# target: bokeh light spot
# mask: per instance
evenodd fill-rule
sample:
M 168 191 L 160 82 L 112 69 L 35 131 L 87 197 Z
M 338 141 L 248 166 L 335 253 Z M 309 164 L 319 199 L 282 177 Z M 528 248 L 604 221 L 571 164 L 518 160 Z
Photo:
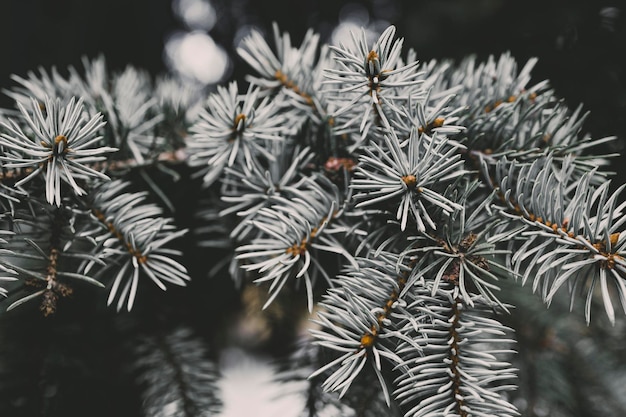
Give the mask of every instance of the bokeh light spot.
M 217 83 L 224 79 L 230 67 L 230 61 L 227 54 L 223 48 L 214 42 L 211 36 L 201 31 L 194 31 L 189 33 L 181 32 L 177 32 L 171 35 L 167 40 L 165 46 L 165 59 L 168 66 L 182 77 L 190 81 L 194 81 L 204 85 Z
M 191 29 L 201 29 L 205 31 L 211 30 L 217 21 L 217 15 L 215 10 L 209 0 L 173 0 L 172 7 L 175 14 Z

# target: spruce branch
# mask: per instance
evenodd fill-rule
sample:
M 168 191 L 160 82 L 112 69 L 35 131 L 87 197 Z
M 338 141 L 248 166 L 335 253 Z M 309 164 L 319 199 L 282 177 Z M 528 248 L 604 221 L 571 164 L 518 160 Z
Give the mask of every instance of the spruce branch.
M 45 105 L 46 97 L 58 97 L 69 98 L 67 95 L 69 84 L 68 80 L 61 76 L 57 68 L 53 66 L 50 71 L 43 67 L 39 67 L 37 71 L 28 71 L 25 77 L 13 73 L 10 78 L 17 84 L 13 88 L 1 90 L 3 93 L 14 100 L 14 102 L 22 104 L 24 106 L 30 106 L 33 99 L 37 100 L 40 105 Z M 14 109 L 3 109 L 0 112 L 4 117 L 17 113 Z
M 293 48 L 288 32 L 281 35 L 278 26 L 275 22 L 272 27 L 276 52 L 274 52 L 263 37 L 258 31 L 254 31 L 243 39 L 241 44 L 237 49 L 239 56 L 244 59 L 261 77 L 248 76 L 248 81 L 252 84 L 270 90 L 284 89 L 292 93 L 291 97 L 295 98 L 319 112 L 321 110 L 314 97 L 315 86 L 313 85 L 314 69 L 318 55 L 319 35 L 310 30 L 307 31 L 299 48 Z
M 0 238 L 0 275 L 0 281 L 7 282 L 12 282 L 18 280 L 15 276 L 18 273 L 6 265 L 4 260 L 8 256 L 12 255 L 13 252 L 5 248 L 7 241 L 1 237 Z M 0 230 L 0 236 L 4 236 L 8 237 L 12 236 L 12 232 L 5 230 Z M 0 296 L 6 297 L 8 292 L 6 288 L 0 286 Z
M 161 217 L 162 209 L 157 205 L 145 202 L 146 193 L 132 192 L 125 191 L 131 184 L 121 180 L 114 180 L 103 184 L 95 190 L 89 205 L 93 218 L 100 223 L 100 228 L 85 230 L 84 234 L 94 240 L 98 244 L 94 252 L 101 262 L 89 261 L 84 263 L 80 269 L 85 273 L 92 273 L 98 277 L 102 277 L 114 267 L 116 271 L 109 291 L 108 306 L 118 297 L 117 311 L 125 305 L 129 311 L 132 309 L 138 289 L 140 276 L 146 276 L 160 288 L 166 290 L 165 282 L 183 287 L 190 278 L 186 268 L 175 259 L 182 254 L 179 250 L 167 247 L 170 242 L 184 235 L 187 229 L 178 230 L 172 223 L 172 219 Z
M 308 181 L 308 188 L 289 200 L 276 196 L 276 204 L 259 210 L 257 214 L 250 222 L 261 234 L 253 239 L 250 243 L 238 246 L 236 259 L 248 261 L 241 266 L 247 271 L 256 271 L 262 275 L 254 281 L 258 283 L 270 282 L 270 296 L 264 307 L 271 303 L 290 278 L 303 278 L 310 312 L 313 307 L 313 286 L 319 274 L 330 279 L 316 253 L 323 252 L 340 255 L 353 265 L 357 263 L 335 234 L 347 232 L 340 223 L 336 226 L 336 220 L 340 218 L 343 209 L 341 198 L 335 186 L 323 177 L 319 176 Z
M 269 207 L 280 202 L 280 198 L 290 198 L 302 196 L 302 192 L 308 188 L 308 182 L 303 175 L 306 165 L 310 163 L 314 155 L 308 147 L 302 149 L 287 144 L 282 141 L 273 143 L 271 147 L 272 155 L 277 155 L 275 159 L 267 162 L 268 167 L 265 168 L 255 161 L 249 169 L 246 165 L 239 167 L 225 168 L 225 176 L 222 182 L 222 200 L 227 204 L 226 208 L 220 211 L 220 216 L 227 216 L 234 213 L 241 218 L 230 233 L 230 237 L 240 241 L 246 241 L 254 228 L 252 221 L 258 214 L 261 208 Z M 293 149 L 290 153 L 289 148 Z
M 63 105 L 80 96 L 86 114 L 91 117 L 101 114 L 108 123 L 98 132 L 104 145 L 119 150 L 106 159 L 112 169 L 129 166 L 142 166 L 153 165 L 165 159 L 163 155 L 175 153 L 184 147 L 184 139 L 201 102 L 197 91 L 192 91 L 181 83 L 164 76 L 153 81 L 146 72 L 129 65 L 121 72 L 109 72 L 105 57 L 101 55 L 93 59 L 82 57 L 82 71 L 72 66 L 67 68 L 69 76 L 64 77 L 54 68 L 49 72 L 40 67 L 39 73 L 29 72 L 27 77 L 13 76 L 16 85 L 2 91 L 16 101 L 16 109 L 1 109 L 0 114 L 1 119 L 21 117 L 19 106 L 30 107 L 34 99 L 43 108 L 48 97 L 60 100 Z M 103 167 L 98 163 L 89 164 L 90 168 L 97 170 Z M 30 173 L 26 168 L 19 176 Z
M 72 98 L 64 108 L 60 101 L 47 98 L 44 104 L 45 116 L 37 100 L 32 99 L 30 113 L 21 103 L 17 103 L 22 118 L 17 121 L 11 119 L 2 125 L 7 132 L 0 135 L 0 145 L 6 149 L 0 157 L 5 168 L 32 169 L 30 173 L 14 184 L 19 187 L 40 174 L 44 176 L 46 185 L 46 199 L 50 204 L 61 205 L 61 180 L 69 184 L 77 195 L 83 195 L 86 191 L 78 184 L 81 180 L 96 179 L 109 179 L 106 175 L 86 165 L 106 159 L 104 155 L 117 149 L 109 147 L 94 147 L 102 138 L 97 132 L 105 125 L 100 114 L 89 119 L 85 117 L 82 98 L 76 101 Z
M 139 339 L 135 348 L 136 360 L 134 366 L 138 375 L 137 379 L 143 390 L 143 410 L 145 416 L 174 417 L 199 417 L 218 415 L 222 404 L 218 397 L 217 383 L 219 376 L 216 367 L 209 358 L 204 342 L 187 327 L 180 327 L 163 335 L 147 336 Z
M 319 35 L 310 30 L 305 35 L 299 48 L 293 47 L 288 33 L 280 34 L 278 26 L 274 23 L 273 28 L 275 53 L 259 31 L 254 31 L 243 39 L 237 50 L 240 57 L 248 63 L 259 76 L 246 76 L 251 85 L 258 86 L 264 94 L 271 96 L 274 101 L 286 101 L 290 103 L 289 110 L 294 121 L 299 121 L 295 125 L 295 131 L 308 130 L 307 136 L 314 138 L 313 145 L 317 144 L 317 137 L 322 138 L 330 148 L 326 150 L 328 156 L 337 157 L 341 155 L 350 140 L 349 137 L 354 131 L 353 127 L 344 120 L 340 121 L 335 115 L 338 105 L 335 101 L 326 99 L 323 89 L 324 77 L 324 70 L 334 65 L 328 45 L 319 46 Z M 300 141 L 301 146 L 311 145 L 310 141 Z M 323 150 L 314 146 L 319 153 Z
M 501 164 L 496 179 L 500 179 L 499 195 L 504 205 L 503 214 L 522 222 L 523 226 L 516 228 L 513 234 L 523 234 L 525 242 L 514 250 L 513 261 L 516 272 L 524 268 L 522 284 L 533 275 L 533 290 L 539 290 L 545 301 L 550 303 L 557 291 L 567 282 L 572 295 L 572 303 L 578 287 L 586 293 L 586 320 L 590 321 L 590 306 L 594 296 L 594 287 L 599 284 L 601 295 L 609 321 L 615 322 L 612 292 L 616 292 L 621 304 L 625 306 L 626 296 L 624 278 L 624 240 L 620 231 L 624 221 L 622 212 L 626 203 L 618 204 L 619 194 L 625 186 L 619 187 L 610 197 L 608 193 L 610 182 L 605 182 L 597 188 L 590 185 L 593 171 L 577 182 L 570 183 L 573 164 L 566 164 L 561 171 L 554 171 L 551 156 L 533 161 L 531 166 L 511 164 Z M 514 186 L 510 181 L 515 178 Z
M 30 203 L 30 207 L 22 207 L 14 213 L 12 220 L 14 227 L 6 246 L 10 249 L 0 262 L 9 271 L 14 271 L 15 275 L 12 280 L 18 281 L 18 285 L 14 285 L 9 296 L 10 303 L 6 309 L 11 310 L 31 300 L 40 299 L 40 309 L 46 317 L 55 313 L 59 298 L 73 295 L 73 282 L 81 281 L 99 287 L 105 287 L 102 283 L 90 276 L 77 271 L 77 265 L 83 260 L 97 260 L 89 253 L 93 246 L 76 231 L 75 224 L 84 222 L 83 215 L 66 206 L 56 207 L 42 201 Z
M 413 129 L 404 150 L 401 146 L 400 141 L 392 132 L 385 137 L 381 147 L 374 143 L 364 149 L 350 186 L 355 191 L 354 198 L 358 201 L 356 208 L 370 205 L 396 197 L 400 201 L 397 205 L 396 218 L 400 221 L 402 230 L 406 229 L 409 219 L 414 220 L 418 231 L 423 232 L 427 228 L 435 230 L 436 226 L 425 204 L 438 207 L 449 213 L 455 210 L 462 210 L 461 206 L 438 193 L 433 187 L 444 188 L 445 184 L 464 174 L 461 161 L 456 149 L 448 144 L 445 137 L 440 139 L 437 135 L 429 137 Z
M 224 168 L 233 166 L 237 158 L 241 158 L 248 169 L 251 169 L 255 159 L 273 160 L 274 156 L 266 149 L 265 141 L 280 141 L 290 134 L 290 123 L 275 102 L 265 98 L 259 98 L 259 90 L 251 87 L 245 96 L 239 94 L 237 84 L 233 82 L 227 87 L 221 87 L 209 97 L 206 103 L 206 109 L 200 112 L 198 121 L 190 129 L 192 135 L 187 143 L 189 155 L 189 164 L 193 167 L 199 166 L 203 167 L 200 172 L 204 172 L 203 181 L 208 187 L 220 176 Z
M 380 259 L 359 259 L 359 267 L 349 269 L 335 279 L 334 286 L 326 294 L 320 304 L 320 309 L 314 322 L 320 326 L 320 330 L 312 329 L 311 333 L 316 339 L 316 344 L 341 354 L 313 372 L 309 379 L 333 369 L 321 386 L 328 391 L 340 391 L 340 397 L 345 395 L 353 382 L 359 375 L 369 361 L 377 377 L 387 405 L 391 402 L 386 379 L 383 377 L 382 358 L 391 361 L 395 366 L 403 362 L 395 350 L 396 338 L 402 338 L 404 334 L 395 327 L 392 321 L 392 316 L 401 315 L 406 305 L 402 300 L 412 268 L 406 265 L 398 264 L 397 258 L 390 254 L 381 254 Z
M 335 65 L 325 69 L 327 96 L 339 105 L 333 116 L 343 128 L 359 121 L 358 130 L 360 137 L 354 146 L 359 146 L 364 140 L 372 127 L 380 127 L 388 129 L 390 125 L 389 116 L 402 111 L 402 106 L 424 94 L 425 90 L 420 89 L 421 75 L 417 70 L 419 62 L 415 60 L 404 64 L 400 55 L 402 49 L 403 39 L 394 40 L 395 26 L 389 26 L 371 47 L 367 43 L 366 32 L 362 31 L 361 36 L 352 35 L 352 44 L 336 46 L 329 46 L 334 55 Z
M 12 78 L 18 85 L 4 92 L 15 100 L 17 108 L 0 111 L 0 284 L 0 295 L 8 297 L 9 309 L 39 298 L 45 316 L 54 313 L 59 297 L 69 295 L 79 281 L 108 288 L 107 304 L 132 310 L 145 277 L 161 288 L 186 285 L 191 276 L 174 241 L 185 235 L 137 183 L 147 185 L 174 213 L 175 202 L 148 167 L 188 182 L 202 176 L 195 220 L 207 223 L 191 232 L 209 236 L 198 245 L 225 253 L 209 273 L 228 265 L 228 273 L 241 287 L 246 279 L 269 286 L 265 309 L 289 286 L 304 286 L 309 313 L 317 309 L 306 358 L 308 410 L 313 416 L 325 407 L 356 415 L 389 414 L 411 416 L 518 416 L 513 405 L 516 371 L 511 364 L 515 307 L 526 304 L 525 288 L 514 287 L 510 281 L 528 284 L 547 305 L 559 305 L 564 288 L 569 290 L 569 309 L 582 294 L 586 324 L 603 308 L 611 325 L 619 325 L 615 309 L 618 302 L 626 313 L 626 247 L 623 184 L 610 193 L 609 173 L 604 170 L 612 154 L 599 155 L 597 149 L 615 138 L 592 138 L 582 132 L 586 116 L 581 107 L 569 108 L 544 81 L 532 84 L 533 57 L 520 68 L 509 52 L 479 63 L 474 55 L 460 61 L 419 62 L 413 49 L 402 55 L 403 40 L 391 25 L 370 45 L 363 30 L 341 45 L 319 45 L 319 35 L 308 31 L 299 47 L 273 25 L 273 47 L 256 30 L 244 39 L 237 51 L 255 73 L 244 90 L 234 80 L 210 94 L 186 89 L 170 77 L 152 81 L 146 72 L 130 66 L 115 74 L 108 71 L 103 57 L 83 61 L 83 72 L 71 67 L 66 78 L 54 69 Z M 145 386 L 145 413 L 152 415 L 204 415 L 216 411 L 215 374 L 200 339 L 184 326 L 166 335 L 142 340 L 137 351 L 140 380 Z M 578 351 L 570 346 L 558 353 L 580 361 Z M 557 365 L 554 377 L 565 374 Z
M 385 398 L 385 394 L 380 390 L 378 384 L 356 384 L 340 398 L 334 393 L 324 390 L 319 381 L 329 376 L 333 370 L 328 370 L 314 377 L 308 378 L 312 371 L 324 364 L 327 357 L 325 350 L 320 346 L 312 343 L 308 336 L 298 340 L 294 352 L 279 361 L 279 371 L 275 379 L 289 390 L 297 390 L 304 399 L 304 405 L 299 415 L 303 417 L 320 417 L 326 415 L 336 415 L 358 417 L 372 417 L 382 415 L 393 417 L 398 417 L 403 415 L 399 407 L 392 403 L 388 405 Z M 361 379 L 376 378 L 373 369 L 367 367 L 362 370 Z
M 439 287 L 447 282 L 454 282 L 463 298 L 469 306 L 472 306 L 472 293 L 477 292 L 486 301 L 498 306 L 503 311 L 508 312 L 507 307 L 501 303 L 497 294 L 500 280 L 517 276 L 517 272 L 507 267 L 501 259 L 511 252 L 501 248 L 503 243 L 507 243 L 510 237 L 507 233 L 494 234 L 493 231 L 499 226 L 500 220 L 492 218 L 493 214 L 492 208 L 493 194 L 482 200 L 471 212 L 467 212 L 471 207 L 470 201 L 476 202 L 475 197 L 479 185 L 477 181 L 469 184 L 457 199 L 465 209 L 461 211 L 454 211 L 442 225 L 441 229 L 413 237 L 411 242 L 402 253 L 402 256 L 417 257 L 419 261 L 414 271 L 420 278 L 433 277 L 431 296 L 434 296 Z
M 492 305 L 473 295 L 471 302 L 472 308 L 468 308 L 469 300 L 465 301 L 454 283 L 439 287 L 433 297 L 427 280 L 423 287 L 415 287 L 412 300 L 407 301 L 407 310 L 416 312 L 412 320 L 415 327 L 415 337 L 410 342 L 402 342 L 398 349 L 403 361 L 398 368 L 403 372 L 397 379 L 398 387 L 394 394 L 408 409 L 405 416 L 448 415 L 457 415 L 461 416 L 482 415 L 515 416 L 520 414 L 502 393 L 515 387 L 505 383 L 515 378 L 515 371 L 504 357 L 512 352 L 508 346 L 515 342 L 507 336 L 511 331 L 495 319 L 483 314 L 492 312 Z
M 592 170 L 607 165 L 614 154 L 599 155 L 589 154 L 588 150 L 614 140 L 613 136 L 596 139 L 582 133 L 581 128 L 589 113 L 582 113 L 582 105 L 571 110 L 549 87 L 547 80 L 529 86 L 531 71 L 537 59 L 530 59 L 520 72 L 516 73 L 517 64 L 511 54 L 503 54 L 497 62 L 491 55 L 487 62 L 476 66 L 474 57 L 465 58 L 458 67 L 447 68 L 443 79 L 457 79 L 461 87 L 451 103 L 464 106 L 466 111 L 459 113 L 457 123 L 465 127 L 461 134 L 454 137 L 468 148 L 463 153 L 477 170 L 481 169 L 477 161 L 479 155 L 491 166 L 502 158 L 530 163 L 548 153 L 552 154 L 554 162 L 562 164 L 564 160 L 569 158 L 576 168 L 572 174 L 579 177 Z M 596 169 L 595 186 L 605 180 L 608 173 Z M 489 102 L 495 94 L 499 98 L 493 103 Z

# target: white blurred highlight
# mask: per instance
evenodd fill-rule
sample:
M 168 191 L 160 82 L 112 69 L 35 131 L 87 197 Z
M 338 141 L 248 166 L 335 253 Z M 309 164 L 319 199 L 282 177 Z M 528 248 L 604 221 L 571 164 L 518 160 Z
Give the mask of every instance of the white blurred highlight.
M 217 17 L 215 9 L 208 0 L 173 0 L 172 7 L 176 15 L 189 27 L 193 29 L 201 29 L 205 31 L 211 30 L 217 21 Z
M 165 58 L 169 67 L 180 75 L 188 80 L 207 85 L 217 83 L 224 79 L 230 65 L 230 61 L 227 54 L 223 48 L 216 44 L 212 38 L 206 33 L 199 31 L 194 31 L 189 33 L 177 32 L 170 36 L 165 45 Z

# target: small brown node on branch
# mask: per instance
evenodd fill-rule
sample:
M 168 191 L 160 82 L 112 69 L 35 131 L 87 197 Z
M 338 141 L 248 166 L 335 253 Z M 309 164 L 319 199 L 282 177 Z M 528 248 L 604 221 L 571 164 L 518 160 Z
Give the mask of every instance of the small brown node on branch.
M 40 310 L 46 318 L 47 317 L 55 313 L 57 304 L 58 296 L 54 291 L 50 290 L 46 290 L 43 295 L 42 302 L 40 306 Z
M 73 293 L 73 289 L 67 285 L 62 283 L 55 280 L 48 283 L 49 287 L 44 292 L 42 297 L 42 301 L 40 305 L 40 309 L 45 317 L 47 317 L 55 313 L 57 308 L 57 304 L 59 296 L 64 297 L 68 297 Z
M 143 264 L 147 262 L 147 256 L 142 254 L 142 252 L 136 248 L 135 248 L 128 242 L 126 242 L 126 246 L 129 253 L 136 258 L 137 258 L 138 262 Z
M 609 237 L 610 247 L 616 246 L 619 240 L 620 234 L 621 233 L 617 232 L 612 234 Z M 606 247 L 606 242 L 604 239 L 593 244 L 593 247 L 599 251 L 599 252 L 603 252 Z
M 52 159 L 54 154 L 55 155 L 66 154 L 69 150 L 67 137 L 63 135 L 59 135 L 55 137 L 53 146 L 52 147 L 52 155 L 48 158 Z M 48 145 L 44 146 L 48 147 Z
M 459 277 L 460 271 L 460 263 L 457 258 L 447 267 L 442 276 L 443 280 L 448 282 L 457 283 Z
M 426 132 L 430 132 L 433 128 L 438 128 L 443 126 L 446 118 L 440 117 L 435 118 L 432 122 L 428 123 L 426 127 L 420 126 L 418 129 L 418 133 L 422 134 L 422 133 Z
M 307 250 L 308 242 L 306 239 L 302 239 L 302 240 L 299 244 L 295 244 L 291 246 L 286 249 L 286 253 L 287 253 L 293 256 L 303 255 Z
M 343 168 L 348 171 L 352 171 L 356 165 L 356 162 L 352 158 L 334 157 L 329 157 L 324 166 L 324 168 L 328 171 L 334 172 L 338 171 Z
M 493 105 L 489 105 L 485 106 L 485 110 L 484 108 L 485 113 L 488 113 L 494 110 L 504 102 L 501 100 L 497 100 Z
M 472 232 L 463 238 L 459 244 L 459 248 L 464 252 L 468 250 L 476 241 L 478 237 L 475 233 Z
M 275 78 L 283 84 L 286 84 L 288 80 L 287 76 L 280 70 L 276 70 L 275 74 Z
M 235 117 L 234 122 L 234 128 L 237 129 L 241 121 L 245 121 L 246 119 L 246 115 L 242 113 L 240 113 Z
M 417 183 L 417 179 L 415 175 L 410 174 L 402 177 L 401 178 L 404 183 L 410 188 L 414 188 L 415 187 Z
M 606 251 L 606 240 L 602 240 L 597 242 L 592 245 L 599 253 L 607 259 L 601 262 L 602 268 L 609 269 L 613 269 L 616 263 L 616 259 L 623 259 L 620 255 L 610 252 Z M 616 246 L 619 240 L 620 235 L 619 231 L 609 236 L 609 242 L 612 251 L 614 246 Z
M 365 348 L 369 348 L 373 346 L 377 337 L 377 335 L 373 333 L 364 333 L 360 340 L 360 347 L 361 349 Z
M 372 62 L 370 61 L 378 60 L 379 58 L 379 56 L 376 51 L 372 50 L 368 53 L 367 58 L 367 62 Z
M 610 254 L 609 253 L 606 260 L 602 262 L 602 267 L 606 269 L 613 269 L 615 266 L 615 257 L 618 257 L 618 255 Z

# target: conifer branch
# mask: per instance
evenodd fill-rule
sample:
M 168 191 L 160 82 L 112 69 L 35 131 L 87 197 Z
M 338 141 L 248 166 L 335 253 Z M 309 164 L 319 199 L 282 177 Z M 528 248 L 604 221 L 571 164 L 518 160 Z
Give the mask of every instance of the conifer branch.
M 9 309 L 41 297 L 44 316 L 54 313 L 58 297 L 71 294 L 66 278 L 109 287 L 107 303 L 132 310 L 144 277 L 165 291 L 167 284 L 185 286 L 191 277 L 173 242 L 187 234 L 131 183 L 137 172 L 166 204 L 171 196 L 144 168 L 183 163 L 202 179 L 202 208 L 196 215 L 208 225 L 192 232 L 210 235 L 200 246 L 223 249 L 228 255 L 214 266 L 229 265 L 228 272 L 240 285 L 244 277 L 269 285 L 265 309 L 290 285 L 304 285 L 309 312 L 318 307 L 307 357 L 309 414 L 319 412 L 314 400 L 338 410 L 365 415 L 383 414 L 383 402 L 391 414 L 408 416 L 518 416 L 512 397 L 516 371 L 510 363 L 513 330 L 503 323 L 512 307 L 525 302 L 521 293 L 505 299 L 515 277 L 538 293 L 546 304 L 558 303 L 557 293 L 568 287 L 571 306 L 582 292 L 587 325 L 599 297 L 611 324 L 616 325 L 615 302 L 626 310 L 626 202 L 621 201 L 622 184 L 612 193 L 605 168 L 611 155 L 593 153 L 614 137 L 594 139 L 581 132 L 586 115 L 580 106 L 570 110 L 545 81 L 530 85 L 535 58 L 520 67 L 509 53 L 480 62 L 473 55 L 459 62 L 419 62 L 414 50 L 402 55 L 403 42 L 391 25 L 370 44 L 364 30 L 341 45 L 319 45 L 319 35 L 309 30 L 298 48 L 274 24 L 272 48 L 258 30 L 246 37 L 237 51 L 257 75 L 247 77 L 248 87 L 241 90 L 235 80 L 202 97 L 165 78 L 152 81 L 145 72 L 132 67 L 110 74 L 102 57 L 84 61 L 84 70 L 30 72 L 4 93 L 15 100 L 15 108 L 0 111 L 0 237 L 0 295 L 8 296 Z M 200 339 L 183 327 L 163 337 L 147 337 L 138 345 L 138 367 L 148 415 L 202 416 L 219 408 L 215 387 L 216 375 Z
M 322 177 L 318 177 L 318 181 L 308 181 L 306 190 L 290 200 L 280 197 L 275 197 L 276 204 L 270 207 L 261 208 L 250 222 L 260 233 L 250 243 L 238 246 L 236 259 L 251 262 L 242 264 L 242 268 L 247 271 L 257 271 L 262 275 L 255 282 L 270 282 L 270 296 L 264 307 L 271 303 L 290 278 L 303 278 L 306 290 L 309 310 L 313 309 L 313 286 L 319 273 L 330 280 L 323 265 L 319 262 L 315 253 L 319 251 L 340 255 L 352 264 L 356 264 L 352 256 L 334 234 L 346 231 L 341 227 L 334 227 L 335 220 L 342 215 L 341 200 L 335 187 Z
M 161 217 L 162 209 L 154 204 L 144 203 L 146 193 L 130 193 L 125 191 L 129 184 L 121 180 L 114 180 L 103 184 L 96 190 L 89 205 L 94 218 L 104 226 L 98 230 L 86 230 L 85 234 L 97 243 L 96 253 L 101 262 L 105 262 L 106 266 L 102 266 L 93 260 L 83 263 L 81 269 L 85 274 L 95 269 L 94 273 L 100 277 L 114 265 L 118 268 L 110 290 L 107 302 L 109 305 L 118 297 L 117 309 L 120 310 L 125 303 L 128 311 L 132 310 L 139 283 L 140 274 L 148 277 L 163 290 L 166 290 L 165 282 L 184 287 L 190 278 L 185 267 L 174 258 L 183 254 L 180 251 L 166 247 L 169 242 L 185 234 L 187 230 L 176 230 L 170 219 Z
M 321 328 L 311 330 L 316 344 L 340 353 L 341 355 L 322 366 L 310 375 L 309 379 L 335 368 L 322 385 L 327 391 L 339 391 L 342 398 L 345 394 L 368 362 L 372 365 L 388 406 L 391 402 L 386 381 L 382 373 L 382 359 L 390 360 L 394 364 L 402 363 L 394 349 L 394 338 L 403 338 L 403 334 L 393 323 L 393 316 L 401 315 L 406 304 L 402 300 L 412 268 L 393 262 L 398 259 L 391 254 L 381 254 L 380 259 L 359 259 L 359 269 L 352 268 L 337 277 L 334 288 L 329 290 L 320 304 L 321 308 L 315 321 Z
M 278 26 L 274 23 L 273 28 L 274 41 L 276 48 L 276 55 L 258 31 L 254 31 L 243 40 L 241 45 L 237 49 L 238 54 L 263 78 L 253 77 L 249 78 L 251 82 L 264 88 L 273 89 L 281 87 L 293 93 L 293 95 L 303 102 L 322 117 L 326 114 L 315 97 L 312 84 L 313 78 L 313 70 L 318 53 L 319 36 L 310 30 L 306 33 L 299 49 L 292 47 L 290 36 L 286 33 L 281 36 Z
M 218 398 L 218 373 L 214 365 L 207 356 L 207 351 L 201 339 L 194 335 L 188 327 L 181 327 L 166 334 L 141 338 L 135 349 L 137 357 L 135 364 L 139 382 L 143 389 L 143 406 L 145 415 L 165 417 L 200 417 L 217 415 L 221 408 L 221 402 Z
M 55 312 L 57 300 L 59 295 L 64 296 L 68 296 L 72 294 L 72 289 L 66 285 L 58 281 L 58 277 L 57 264 L 59 260 L 60 244 L 59 240 L 61 231 L 60 225 L 63 220 L 60 214 L 60 210 L 56 209 L 54 214 L 52 230 L 51 230 L 48 254 L 47 259 L 47 265 L 45 271 L 46 288 L 43 294 L 43 299 L 40 308 L 43 312 L 44 316 L 49 316 Z
M 586 319 L 590 321 L 590 307 L 593 296 L 593 289 L 599 280 L 602 298 L 609 320 L 615 321 L 612 297 L 608 285 L 612 281 L 623 308 L 626 295 L 624 260 L 622 233 L 618 230 L 623 226 L 622 210 L 625 204 L 617 205 L 617 200 L 623 186 L 619 188 L 612 196 L 608 197 L 609 182 L 604 183 L 596 189 L 591 186 L 591 172 L 573 185 L 569 182 L 572 165 L 565 163 L 561 171 L 554 171 L 551 157 L 536 160 L 531 166 L 523 165 L 519 167 L 512 163 L 505 172 L 504 164 L 499 165 L 496 181 L 500 180 L 496 190 L 504 207 L 503 214 L 522 221 L 523 225 L 502 233 L 510 237 L 523 234 L 527 237 L 523 245 L 515 249 L 513 259 L 516 274 L 524 264 L 523 284 L 533 274 L 533 292 L 541 288 L 541 293 L 545 301 L 550 303 L 556 292 L 567 281 L 574 281 L 574 287 L 586 288 Z M 510 178 L 516 178 L 515 188 L 510 185 Z M 491 182 L 492 187 L 498 182 Z M 570 191 L 575 184 L 575 191 Z
M 77 221 L 76 216 L 67 207 L 41 206 L 35 205 L 28 210 L 18 209 L 13 219 L 15 229 L 7 244 L 11 249 L 2 262 L 17 274 L 13 279 L 21 281 L 21 285 L 13 289 L 9 296 L 12 301 L 7 307 L 9 311 L 27 302 L 41 297 L 40 309 L 46 317 L 56 312 L 58 298 L 72 295 L 74 288 L 64 281 L 68 278 L 85 282 L 103 288 L 101 283 L 89 276 L 75 272 L 76 261 L 82 258 L 93 259 L 82 246 L 85 244 L 72 228 L 72 223 Z
M 437 290 L 434 297 L 427 295 L 431 290 L 427 282 L 425 287 L 416 289 L 413 301 L 408 303 L 407 310 L 415 309 L 415 337 L 410 343 L 404 342 L 397 348 L 404 360 L 398 368 L 403 374 L 397 378 L 398 388 L 394 394 L 408 409 L 406 416 L 424 416 L 434 414 L 517 416 L 519 412 L 499 393 L 514 388 L 503 384 L 489 388 L 492 383 L 514 379 L 515 371 L 501 356 L 513 353 L 505 346 L 514 342 L 505 336 L 509 330 L 496 320 L 483 316 L 484 312 L 491 310 L 490 305 L 477 298 L 472 299 L 473 308 L 467 308 L 468 304 L 460 295 L 454 284 L 450 284 Z M 417 350 L 414 345 L 421 346 Z

